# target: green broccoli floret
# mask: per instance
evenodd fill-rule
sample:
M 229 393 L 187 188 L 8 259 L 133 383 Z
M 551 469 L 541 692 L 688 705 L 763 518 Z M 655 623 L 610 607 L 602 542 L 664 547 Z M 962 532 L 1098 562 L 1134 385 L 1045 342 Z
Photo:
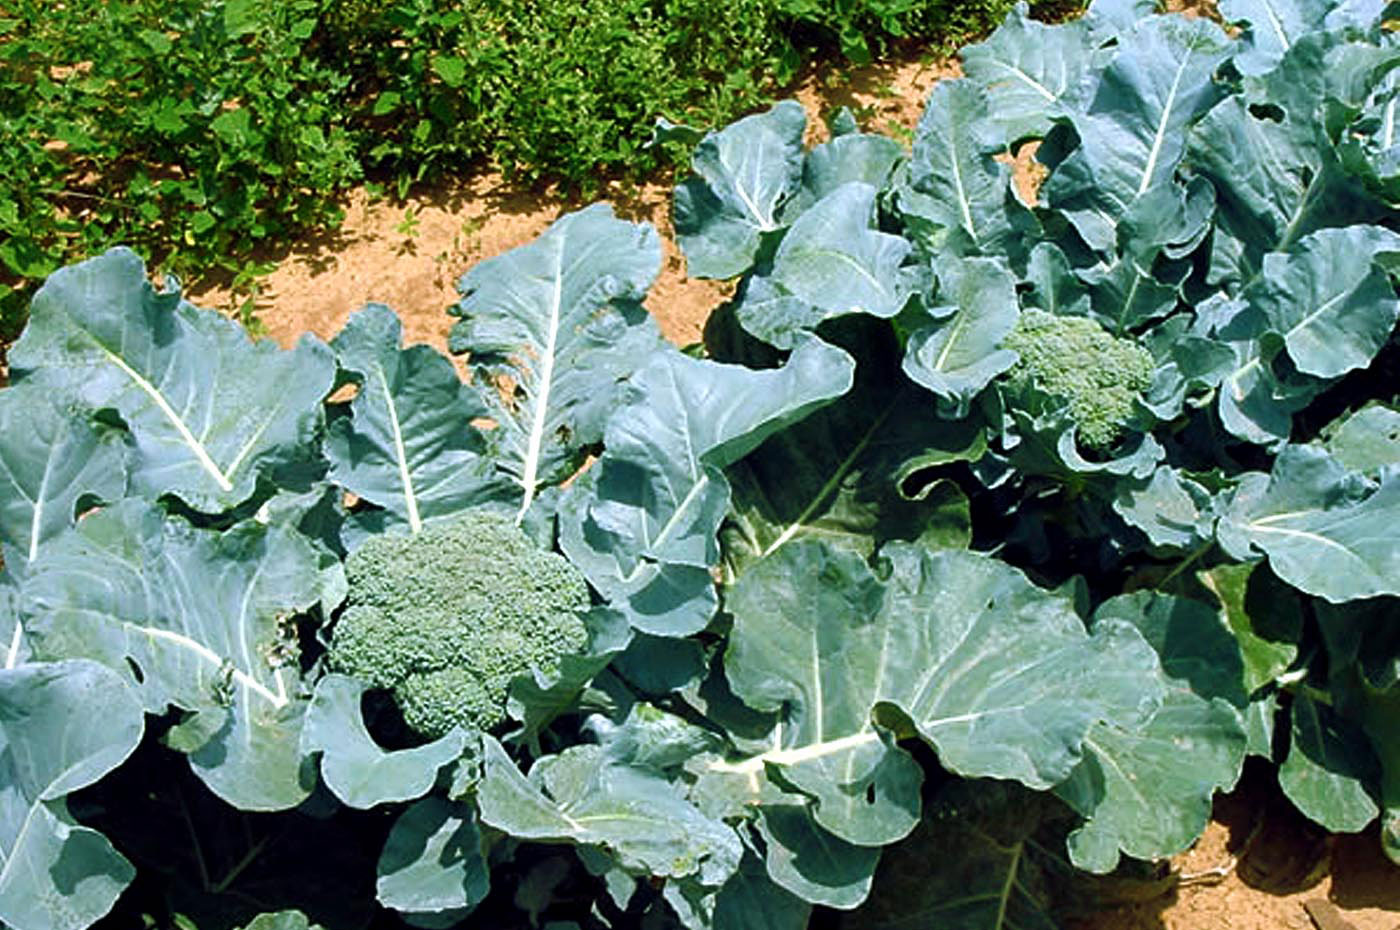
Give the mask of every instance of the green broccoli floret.
M 1021 312 L 1016 326 L 1001 345 L 1016 352 L 1020 359 L 1007 375 L 1011 387 L 1031 386 L 1063 403 L 1083 447 L 1100 452 L 1108 449 L 1121 437 L 1134 415 L 1136 402 L 1152 383 L 1155 363 L 1151 353 L 1131 339 L 1114 337 L 1092 318 L 1073 316 L 1060 316 L 1036 309 Z
M 329 657 L 331 667 L 376 687 L 392 691 L 408 725 L 424 737 L 437 738 L 457 725 L 486 730 L 504 721 L 509 681 L 535 667 L 552 672 L 562 656 L 583 650 L 589 635 L 578 613 L 589 608 L 589 593 L 582 575 L 560 555 L 539 549 L 508 518 L 476 511 L 451 521 L 431 524 L 415 535 L 381 535 L 370 538 L 348 556 L 345 566 L 349 587 L 347 606 L 334 628 Z

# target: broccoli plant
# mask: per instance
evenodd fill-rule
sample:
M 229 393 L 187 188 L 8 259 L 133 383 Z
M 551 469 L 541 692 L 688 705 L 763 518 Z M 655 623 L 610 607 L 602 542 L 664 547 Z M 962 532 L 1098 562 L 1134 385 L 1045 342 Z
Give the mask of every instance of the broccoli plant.
M 589 636 L 580 615 L 591 601 L 583 575 L 560 555 L 540 549 L 506 517 L 480 510 L 425 526 L 420 533 L 372 535 L 350 553 L 344 564 L 349 590 L 345 609 L 335 625 L 329 655 L 331 667 L 377 688 L 391 689 L 409 727 L 434 740 L 457 726 L 487 731 L 505 720 L 507 692 L 512 679 L 535 670 L 553 674 L 563 656 L 583 651 Z

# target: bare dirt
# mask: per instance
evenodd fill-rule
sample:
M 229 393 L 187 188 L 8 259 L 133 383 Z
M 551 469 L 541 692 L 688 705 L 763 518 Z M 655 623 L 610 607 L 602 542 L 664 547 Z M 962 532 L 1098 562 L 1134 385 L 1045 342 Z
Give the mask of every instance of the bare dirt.
M 1298 813 L 1282 795 L 1268 766 L 1248 765 L 1239 789 L 1216 799 L 1213 820 L 1193 847 L 1170 860 L 1177 881 L 1149 900 L 1109 908 L 1069 924 L 1068 930 L 1327 930 L 1400 930 L 1400 870 L 1382 854 L 1377 825 L 1356 835 L 1329 835 Z
M 373 201 L 362 190 L 346 198 L 346 221 L 338 232 L 303 241 L 281 255 L 256 296 L 257 315 L 264 333 L 287 346 L 306 331 L 330 339 L 354 310 L 371 301 L 389 304 L 404 319 L 406 343 L 425 342 L 444 350 L 452 320 L 444 310 L 456 300 L 455 281 L 472 264 L 530 241 L 562 214 L 585 205 L 552 192 L 514 188 L 492 173 L 480 173 L 397 202 Z M 1374 831 L 1354 837 L 1327 837 L 1290 810 L 1270 786 L 1257 784 L 1217 801 L 1215 817 L 1200 841 L 1170 864 L 1184 878 L 1153 899 L 1097 912 L 1070 925 L 1076 930 L 1400 930 L 1400 870 L 1383 858 Z M 899 61 L 843 73 L 821 69 L 807 74 L 794 93 L 812 116 L 809 143 L 824 136 L 820 116 L 837 107 L 850 106 L 865 129 L 907 138 L 935 81 L 958 74 L 957 62 L 912 54 Z M 669 216 L 670 183 L 609 186 L 608 197 L 621 217 L 655 224 L 665 244 L 663 268 L 645 303 L 667 338 L 682 346 L 699 340 L 707 314 L 729 296 L 733 285 L 689 278 L 674 244 Z M 1028 146 L 1009 161 L 1022 198 L 1033 201 L 1041 174 Z M 242 297 L 207 287 L 190 293 L 195 303 L 232 309 Z M 1214 2 L 1174 3 L 1192 13 L 1215 15 Z

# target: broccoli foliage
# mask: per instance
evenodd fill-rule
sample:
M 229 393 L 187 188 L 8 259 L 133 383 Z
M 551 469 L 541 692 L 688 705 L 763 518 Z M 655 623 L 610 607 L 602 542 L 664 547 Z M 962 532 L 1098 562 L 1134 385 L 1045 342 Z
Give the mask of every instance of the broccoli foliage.
M 1032 308 L 1021 313 L 1015 328 L 1003 342 L 1003 346 L 1016 352 L 1020 359 L 1006 376 L 1012 389 L 1032 387 L 1062 403 L 1083 447 L 1096 451 L 1108 450 L 1123 434 L 1134 416 L 1137 400 L 1152 383 L 1155 366 L 1151 353 L 1131 339 L 1114 337 L 1092 318 L 1073 316 L 1061 316 Z
M 579 613 L 589 608 L 589 593 L 582 575 L 561 556 L 540 549 L 506 517 L 474 511 L 454 520 L 430 524 L 417 534 L 372 536 L 348 556 L 345 565 L 349 588 L 347 606 L 334 629 L 329 657 L 331 666 L 376 688 L 391 689 L 409 727 L 425 737 L 437 738 L 458 725 L 486 730 L 504 721 L 509 681 L 533 668 L 552 672 L 562 656 L 582 650 L 589 636 Z

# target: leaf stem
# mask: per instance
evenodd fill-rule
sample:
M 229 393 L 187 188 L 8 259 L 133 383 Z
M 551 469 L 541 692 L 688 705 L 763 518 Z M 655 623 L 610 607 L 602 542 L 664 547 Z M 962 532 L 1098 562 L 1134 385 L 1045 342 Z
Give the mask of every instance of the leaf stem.
M 1212 547 L 1214 541 L 1208 541 L 1203 545 L 1198 547 L 1182 560 L 1165 576 L 1158 582 L 1157 587 L 1163 588 L 1170 582 L 1205 555 Z
M 211 887 L 210 877 L 206 860 L 204 856 L 201 843 L 186 801 L 184 792 L 177 783 L 175 790 L 179 803 L 182 819 L 190 836 L 190 840 L 200 877 L 202 889 L 208 892 Z
M 233 884 L 244 871 L 255 862 L 271 841 L 270 837 L 265 836 L 251 846 L 241 859 L 237 862 L 221 880 L 209 890 L 214 894 L 222 894 Z
M 7 655 L 6 662 L 4 668 L 7 670 L 15 668 L 18 661 L 19 650 L 22 643 L 23 633 L 23 626 L 21 621 L 16 618 L 15 623 L 15 628 L 10 646 Z

